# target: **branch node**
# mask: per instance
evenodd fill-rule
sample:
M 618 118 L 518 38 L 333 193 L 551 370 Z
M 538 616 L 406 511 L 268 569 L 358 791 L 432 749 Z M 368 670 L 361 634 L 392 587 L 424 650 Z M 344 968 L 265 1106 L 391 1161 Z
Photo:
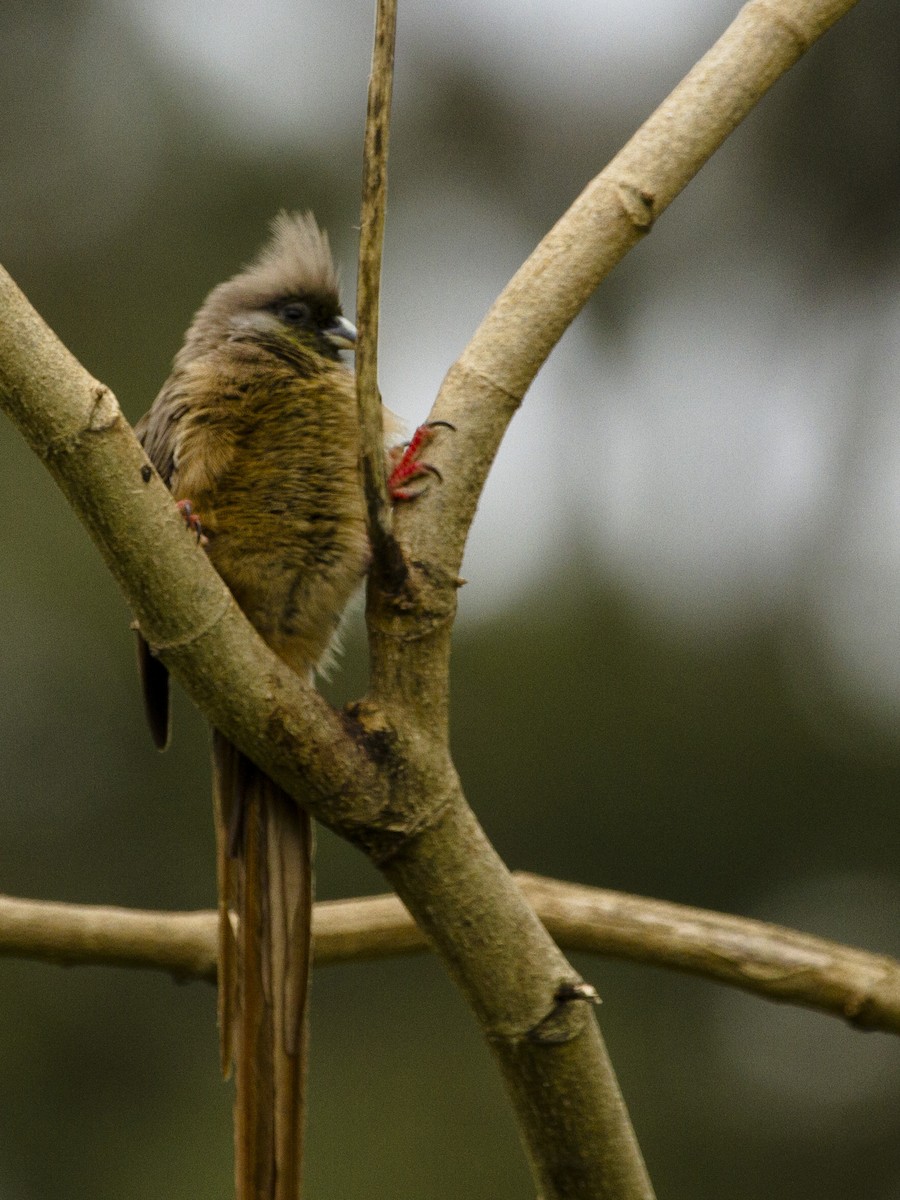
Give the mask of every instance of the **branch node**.
M 111 390 L 100 382 L 95 382 L 92 387 L 94 401 L 87 427 L 88 432 L 102 432 L 112 427 L 122 415 L 117 401 Z
M 584 981 L 577 982 L 564 982 L 557 990 L 555 998 L 558 1003 L 565 1003 L 580 1000 L 599 1006 L 602 1002 L 598 992 L 594 986 Z
M 183 636 L 163 641 L 151 640 L 141 628 L 137 621 L 132 622 L 131 627 L 141 634 L 154 656 L 176 650 L 182 649 L 195 643 L 217 627 L 227 614 L 233 602 L 230 593 L 224 597 L 219 608 L 201 625 L 192 629 Z
M 777 26 L 786 31 L 798 49 L 798 56 L 807 51 L 816 39 L 816 34 L 811 35 L 776 6 L 771 4 L 770 0 L 756 0 L 747 7 L 760 13 L 773 25 Z
M 367 619 L 370 630 L 377 630 L 379 634 L 407 644 L 419 641 L 452 624 L 455 619 L 458 589 L 466 582 L 454 574 L 449 574 L 439 562 L 404 558 L 405 577 L 395 577 L 393 582 L 399 585 L 395 591 L 382 576 L 378 580 L 379 587 L 375 596 L 370 589 Z M 411 623 L 409 617 L 414 614 L 415 620 Z
M 876 973 L 871 973 L 862 977 L 857 985 L 850 989 L 841 1007 L 842 1014 L 850 1025 L 862 1030 L 879 1029 L 884 1028 L 881 1015 L 881 1006 L 877 993 L 882 984 L 890 980 L 892 973 L 886 966 Z
M 440 823 L 453 802 L 454 792 L 452 788 L 417 789 L 421 797 L 430 794 L 434 796 L 426 805 L 424 801 L 413 812 L 397 807 L 385 806 L 378 815 L 353 831 L 345 830 L 346 836 L 363 849 L 377 867 L 382 868 L 401 854 L 417 838 Z M 347 732 L 375 766 L 389 776 L 402 769 L 403 756 L 399 753 L 397 733 L 379 705 L 370 700 L 362 700 L 346 706 L 341 715 Z
M 529 1041 L 547 1045 L 560 1045 L 571 1041 L 582 1033 L 587 1016 L 586 1004 L 601 1004 L 600 997 L 593 986 L 580 979 L 567 979 L 561 981 L 555 991 L 551 1010 L 540 1022 L 527 1032 L 526 1037 Z
M 465 381 L 471 378 L 508 403 L 511 407 L 511 411 L 515 412 L 521 404 L 524 390 L 508 386 L 488 372 L 475 365 L 471 357 L 465 350 L 460 359 L 449 368 L 442 387 L 442 392 L 451 381 L 455 383 L 458 378 L 462 381 L 459 386 L 465 391 Z
M 361 700 L 347 704 L 341 714 L 344 725 L 353 740 L 364 749 L 371 761 L 378 767 L 387 766 L 396 750 L 396 732 L 386 719 L 383 711 L 379 706 L 368 700 Z
M 454 792 L 447 790 L 439 800 L 429 803 L 428 811 L 417 813 L 413 821 L 407 814 L 398 813 L 395 822 L 381 821 L 377 829 L 369 829 L 366 844 L 366 851 L 375 866 L 382 869 L 398 858 L 421 836 L 441 823 L 453 804 Z
M 119 421 L 124 419 L 115 396 L 109 388 L 94 380 L 89 387 L 92 401 L 87 420 L 83 425 L 48 440 L 41 448 L 42 457 L 49 462 L 74 452 L 78 449 L 86 435 L 105 432 L 113 428 Z
M 654 204 L 655 198 L 653 193 L 630 182 L 622 180 L 610 179 L 609 181 L 620 203 L 622 210 L 632 225 L 636 228 L 643 231 L 649 231 L 655 220 Z

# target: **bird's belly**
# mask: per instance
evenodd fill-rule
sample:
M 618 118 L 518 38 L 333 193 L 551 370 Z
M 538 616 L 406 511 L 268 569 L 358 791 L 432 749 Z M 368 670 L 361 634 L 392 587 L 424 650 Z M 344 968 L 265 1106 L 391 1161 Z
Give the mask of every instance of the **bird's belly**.
M 331 646 L 345 607 L 359 585 L 368 564 L 368 544 L 361 504 L 358 513 L 337 513 L 319 510 L 302 513 L 268 509 L 254 513 L 243 509 L 237 531 L 220 515 L 210 536 L 209 553 L 212 562 L 229 587 L 239 606 L 269 646 L 302 675 L 318 664 Z

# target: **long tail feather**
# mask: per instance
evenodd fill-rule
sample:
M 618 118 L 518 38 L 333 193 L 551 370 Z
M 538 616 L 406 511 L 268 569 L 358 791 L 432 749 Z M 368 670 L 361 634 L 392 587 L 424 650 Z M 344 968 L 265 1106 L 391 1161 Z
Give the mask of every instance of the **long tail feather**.
M 146 715 L 152 738 L 157 749 L 164 750 L 169 742 L 170 726 L 169 674 L 162 662 L 153 655 L 148 644 L 138 631 L 137 636 L 138 664 Z
M 223 1067 L 234 1061 L 236 1081 L 235 1120 L 236 1188 L 238 1200 L 298 1200 L 300 1194 L 306 1065 L 307 1000 L 310 968 L 310 926 L 312 903 L 312 831 L 307 813 L 218 733 L 214 733 L 214 748 L 220 899 L 220 967 L 219 1016 Z

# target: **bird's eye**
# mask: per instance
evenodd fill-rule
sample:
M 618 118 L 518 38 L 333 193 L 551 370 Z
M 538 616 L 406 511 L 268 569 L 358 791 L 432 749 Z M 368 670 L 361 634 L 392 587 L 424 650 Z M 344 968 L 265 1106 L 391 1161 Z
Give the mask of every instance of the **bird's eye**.
M 280 312 L 281 317 L 287 324 L 301 324 L 309 320 L 310 314 L 310 309 L 304 302 L 291 302 L 283 307 Z

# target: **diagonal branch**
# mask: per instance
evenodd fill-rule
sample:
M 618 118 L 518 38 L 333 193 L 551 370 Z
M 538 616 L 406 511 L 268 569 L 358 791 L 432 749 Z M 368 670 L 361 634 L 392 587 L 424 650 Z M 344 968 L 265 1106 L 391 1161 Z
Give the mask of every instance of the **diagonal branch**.
M 845 1019 L 856 1028 L 900 1034 L 900 962 L 888 956 L 871 953 L 769 923 L 521 873 L 515 879 L 549 932 L 561 947 L 683 971 L 737 987 L 767 999 L 800 1005 Z M 70 964 L 100 964 L 160 969 L 180 978 L 216 980 L 216 912 L 153 912 L 0 897 L 0 954 Z M 402 904 L 393 894 L 316 903 L 313 921 L 315 965 L 366 961 L 424 952 L 430 947 Z
M 430 416 L 452 422 L 459 430 L 453 438 L 440 439 L 434 457 L 444 476 L 445 486 L 431 491 L 415 510 L 403 514 L 402 533 L 416 558 L 439 564 L 449 579 L 458 572 L 465 542 L 479 496 L 503 434 L 531 382 L 566 329 L 601 282 L 632 247 L 650 231 L 655 221 L 777 80 L 857 1 L 853 0 L 749 0 L 730 27 L 558 221 L 502 291 L 445 380 Z
M 406 711 L 370 699 L 343 718 L 271 653 L 245 618 L 187 529 L 108 390 L 85 371 L 45 325 L 6 273 L 0 270 L 0 406 L 8 413 L 55 478 L 94 538 L 138 618 L 143 635 L 212 723 L 319 819 L 362 848 L 384 872 L 440 952 L 473 1008 L 513 1094 L 535 1175 L 547 1199 L 648 1200 L 653 1196 L 622 1098 L 589 1007 L 591 995 L 525 903 L 464 800 L 446 749 L 446 726 L 427 703 L 417 704 L 417 661 L 395 660 L 396 677 L 413 703 Z
M 272 653 L 241 612 L 173 505 L 171 495 L 151 466 L 111 392 L 88 374 L 36 313 L 7 273 L 0 267 L 0 404 L 52 475 L 87 528 L 124 593 L 144 636 L 210 720 L 292 794 L 299 794 L 321 821 L 350 828 L 369 823 L 384 805 L 384 788 L 369 758 L 348 734 L 341 716 Z
M 363 727 L 395 731 L 406 770 L 394 779 L 393 800 L 414 818 L 415 842 L 400 840 L 378 865 L 441 954 L 472 1007 L 504 1074 L 540 1190 L 545 1197 L 647 1197 L 653 1194 L 598 1027 L 583 1005 L 559 1003 L 578 978 L 557 952 L 468 809 L 449 757 L 447 724 L 450 644 L 463 549 L 479 498 L 504 432 L 537 370 L 602 279 L 637 241 L 776 80 L 855 0 L 751 0 L 724 35 L 610 164 L 582 193 L 504 289 L 442 386 L 430 419 L 450 423 L 456 431 L 436 438 L 428 452 L 444 481 L 395 517 L 395 529 L 411 571 L 404 587 L 395 591 L 376 577 L 370 581 L 367 611 L 372 670 L 371 714 L 364 703 L 356 712 Z M 559 1036 L 556 1021 L 564 1012 L 569 1023 Z

